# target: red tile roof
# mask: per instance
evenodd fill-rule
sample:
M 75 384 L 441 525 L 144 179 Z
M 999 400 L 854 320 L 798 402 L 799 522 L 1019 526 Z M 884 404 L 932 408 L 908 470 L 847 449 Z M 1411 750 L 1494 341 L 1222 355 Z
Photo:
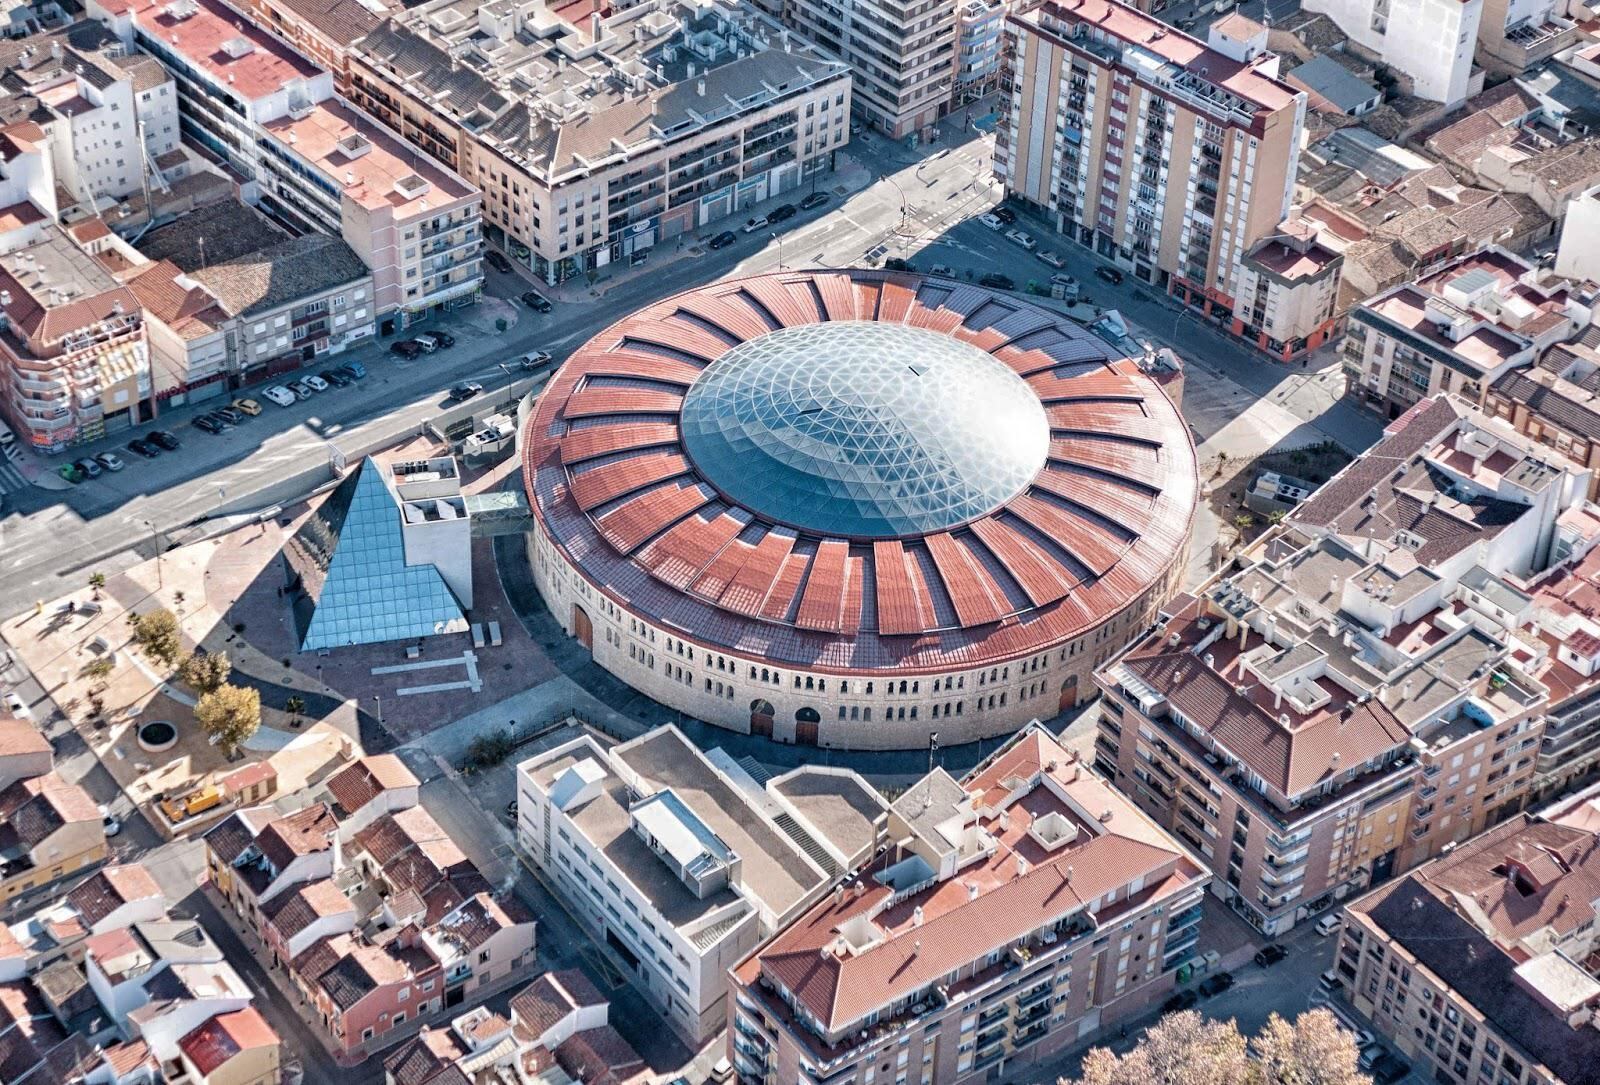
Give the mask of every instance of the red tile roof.
M 891 670 L 923 674 L 1023 657 L 1075 637 L 1125 609 L 1165 576 L 1186 542 L 1199 488 L 1188 429 L 1157 383 L 1078 327 L 1014 297 L 906 274 L 856 271 L 783 273 L 699 287 L 649 306 L 592 338 L 554 376 L 529 424 L 523 467 L 537 520 L 568 562 L 617 604 L 654 622 L 690 631 L 699 640 L 751 658 L 823 671 Z M 703 369 L 737 344 L 768 333 L 774 320 L 790 327 L 830 320 L 892 320 L 946 334 L 989 352 L 1020 375 L 1042 399 L 1055 437 L 1047 462 L 1030 487 L 1007 505 L 958 529 L 872 542 L 803 535 L 728 502 L 684 456 L 677 417 L 687 389 Z
M 383 754 L 360 758 L 343 768 L 328 780 L 328 788 L 347 816 L 356 813 L 385 790 L 419 786 L 419 781 L 395 754 Z
M 277 1034 L 253 1006 L 212 1017 L 179 1040 L 179 1047 L 203 1076 L 208 1076 L 243 1052 L 263 1047 L 275 1046 L 280 1042 Z
M 149 872 L 140 864 L 105 867 L 73 889 L 66 897 L 67 903 L 75 908 L 86 924 L 91 927 L 125 904 L 135 900 L 162 899 L 162 892 Z

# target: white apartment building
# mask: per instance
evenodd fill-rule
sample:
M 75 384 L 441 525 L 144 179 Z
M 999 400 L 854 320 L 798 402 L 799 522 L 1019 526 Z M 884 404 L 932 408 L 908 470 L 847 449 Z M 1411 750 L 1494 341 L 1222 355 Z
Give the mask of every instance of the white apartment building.
M 761 786 L 719 750 L 704 754 L 674 727 L 663 727 L 632 741 L 609 747 L 586 735 L 521 763 L 518 768 L 518 843 L 594 935 L 630 966 L 630 979 L 661 1010 L 672 1027 L 696 1047 L 727 1024 L 728 970 L 818 899 L 858 849 L 805 817 L 803 809 Z M 887 805 L 854 774 L 841 773 L 819 781 L 849 807 L 887 813 Z
M 170 75 L 147 57 L 127 56 L 116 36 L 97 23 L 85 21 L 57 30 L 0 43 L 0 86 L 6 93 L 8 109 L 20 109 L 45 133 L 55 173 L 68 202 L 98 212 L 143 188 L 154 169 L 154 159 L 179 147 L 179 123 L 176 87 Z
M 957 5 L 939 0 L 864 0 L 843 6 L 824 0 L 794 0 L 786 6 L 785 19 L 808 38 L 847 61 L 855 77 L 855 112 L 871 127 L 893 138 L 918 135 L 947 113 L 951 105 L 957 72 Z
M 1328 15 L 1350 40 L 1413 80 L 1412 92 L 1421 99 L 1456 104 L 1481 87 L 1481 76 L 1474 81 L 1473 61 L 1484 11 L 1484 0 L 1305 0 L 1304 10 Z
M 481 194 L 460 178 L 334 96 L 334 78 L 215 0 L 178 0 L 163 5 L 150 0 L 91 0 L 91 14 L 106 21 L 126 49 L 140 49 L 159 59 L 176 80 L 184 134 L 218 155 L 247 179 L 241 194 L 297 229 L 339 235 L 372 270 L 376 310 L 386 333 L 436 309 L 474 302 L 483 283 L 479 260 Z

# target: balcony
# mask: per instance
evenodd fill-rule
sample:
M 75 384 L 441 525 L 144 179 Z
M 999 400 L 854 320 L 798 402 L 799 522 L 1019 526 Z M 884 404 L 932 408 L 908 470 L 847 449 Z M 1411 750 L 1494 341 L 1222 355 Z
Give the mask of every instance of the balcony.
M 1028 1028 L 1017 1033 L 1014 1038 L 1013 1045 L 1014 1050 L 1024 1047 L 1039 1039 L 1048 1033 L 1050 1024 L 1049 1019 L 1042 1019 Z
M 980 1015 L 978 1021 L 978 1027 L 982 1029 L 995 1022 L 999 1021 L 1007 1016 L 1009 1012 L 1009 1004 L 1003 1002 L 991 1008 Z
M 1050 981 L 1034 987 L 1017 997 L 1016 1006 L 1019 1012 L 1030 1009 L 1042 1002 L 1047 1002 L 1053 990 L 1053 985 Z M 1019 1015 L 1018 1021 L 1022 1020 Z
M 985 1049 L 995 1047 L 1003 1042 L 1008 1030 L 1003 1026 L 978 1033 L 976 1045 L 978 1052 L 982 1053 Z

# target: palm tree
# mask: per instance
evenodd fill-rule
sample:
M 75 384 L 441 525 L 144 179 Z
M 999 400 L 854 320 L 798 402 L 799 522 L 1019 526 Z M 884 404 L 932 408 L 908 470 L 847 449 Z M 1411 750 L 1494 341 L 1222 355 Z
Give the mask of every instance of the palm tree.
M 100 600 L 102 589 L 106 586 L 107 578 L 103 572 L 96 571 L 89 576 L 88 581 L 88 585 L 91 589 L 95 600 Z
M 285 710 L 293 717 L 291 725 L 297 729 L 301 723 L 301 716 L 305 710 L 305 702 L 302 697 L 295 695 L 289 697 L 285 703 Z

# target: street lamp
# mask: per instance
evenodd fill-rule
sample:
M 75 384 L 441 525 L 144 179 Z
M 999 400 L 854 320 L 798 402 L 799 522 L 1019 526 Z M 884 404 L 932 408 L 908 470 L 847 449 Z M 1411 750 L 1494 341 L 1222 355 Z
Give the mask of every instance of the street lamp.
M 384 722 L 381 699 L 381 695 L 375 694 L 374 699 L 376 706 L 377 717 L 380 728 L 384 727 Z
M 778 261 L 777 266 L 780 271 L 784 269 L 782 250 L 782 238 L 780 234 L 774 231 L 769 235 L 777 242 L 778 250 Z
M 147 519 L 141 522 L 150 529 L 152 544 L 154 550 L 158 573 L 158 590 L 164 589 L 164 579 L 162 559 L 162 552 L 159 542 L 157 530 L 152 520 Z
M 906 252 L 906 228 L 909 215 L 908 208 L 908 202 L 904 191 L 894 178 L 886 174 L 884 178 L 896 191 L 900 200 L 900 211 L 901 215 L 900 222 L 897 232 L 900 240 L 902 259 Z

